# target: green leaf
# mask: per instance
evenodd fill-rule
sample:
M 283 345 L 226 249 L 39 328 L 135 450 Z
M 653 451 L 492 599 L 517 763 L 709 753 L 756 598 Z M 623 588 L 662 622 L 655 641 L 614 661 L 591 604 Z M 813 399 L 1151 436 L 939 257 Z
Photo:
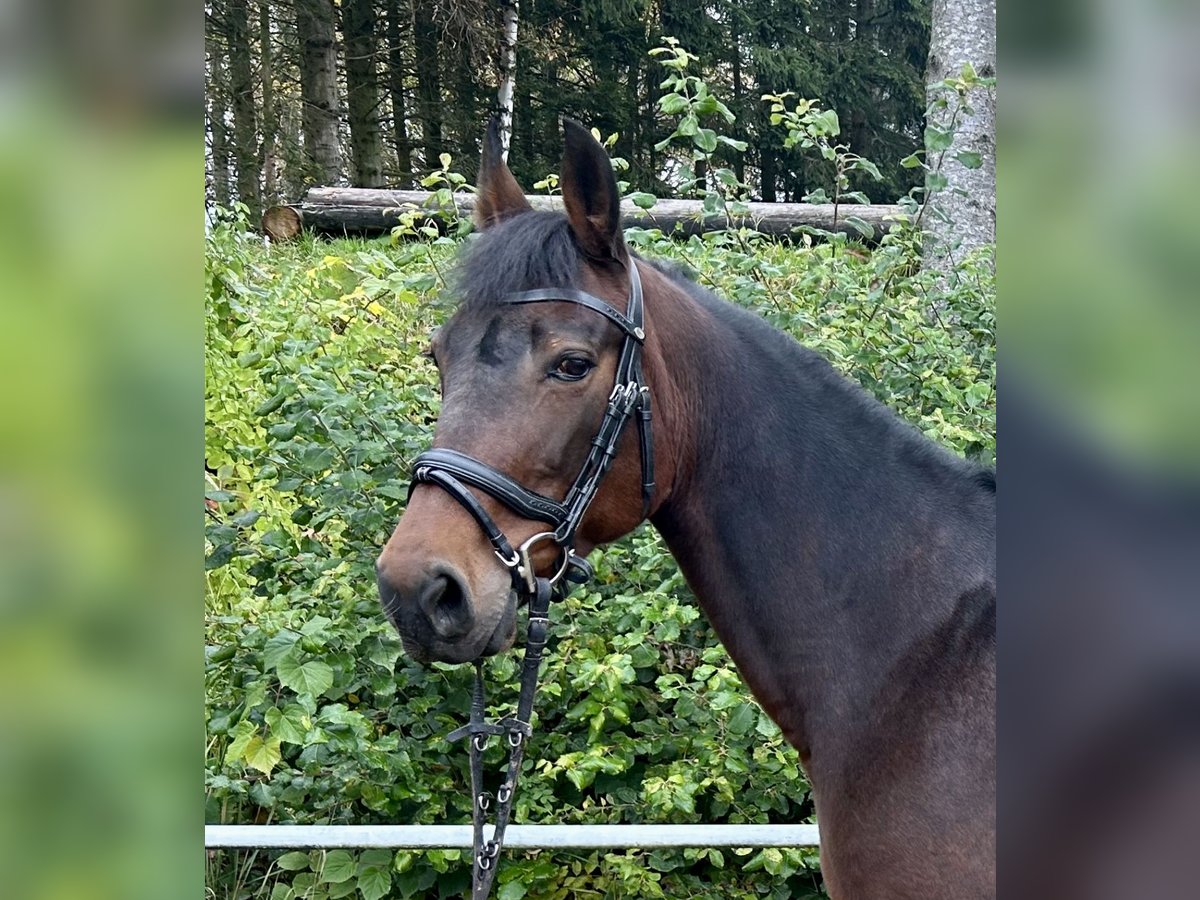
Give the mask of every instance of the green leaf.
M 256 417 L 264 417 L 272 413 L 280 408 L 286 400 L 288 396 L 287 392 L 280 390 L 269 399 L 256 408 L 253 413 Z
M 231 524 L 238 528 L 242 529 L 251 527 L 263 514 L 257 510 L 248 510 L 231 519 Z
M 315 697 L 323 693 L 331 687 L 333 682 L 333 669 L 327 664 L 318 660 L 310 660 L 301 664 L 294 656 L 288 655 L 280 660 L 277 670 L 281 683 L 300 694 L 309 694 Z
M 960 151 L 955 156 L 956 160 L 967 169 L 977 169 L 981 167 L 982 163 L 982 157 L 980 153 L 975 151 Z
M 631 194 L 628 197 L 638 208 L 649 210 L 657 203 L 657 197 L 650 193 L 638 191 Z
M 250 740 L 244 750 L 242 755 L 247 765 L 269 775 L 274 768 L 281 760 L 280 738 L 272 736 L 265 739 L 256 734 Z
M 282 659 L 292 651 L 299 639 L 299 635 L 294 632 L 284 630 L 275 634 L 266 641 L 263 651 L 263 663 L 265 671 L 276 668 Z
M 757 709 L 752 703 L 744 702 L 734 713 L 730 718 L 727 727 L 730 732 L 735 735 L 744 735 L 757 720 Z
M 360 857 L 357 881 L 357 885 L 365 900 L 380 900 L 389 893 L 391 886 L 391 865 L 392 855 L 389 851 L 373 850 L 364 852 Z
M 991 385 L 986 382 L 976 382 L 967 387 L 963 395 L 968 407 L 975 408 L 982 404 L 991 394 Z
M 527 894 L 527 888 L 522 882 L 515 880 L 508 882 L 501 886 L 497 893 L 498 900 L 521 900 Z
M 701 128 L 693 137 L 694 143 L 702 150 L 708 153 L 712 152 L 716 149 L 717 143 L 716 133 L 711 129 Z
M 840 132 L 840 124 L 836 111 L 832 110 L 825 110 L 813 116 L 813 125 L 817 133 L 826 136 L 837 136 Z
M 276 707 L 272 707 L 267 710 L 264 717 L 272 735 L 278 737 L 280 740 L 302 745 L 311 726 L 311 721 L 305 711 L 296 704 L 290 704 L 282 710 Z
M 391 870 L 374 867 L 368 867 L 359 872 L 357 886 L 365 900 L 380 900 L 387 895 L 391 887 Z
M 297 871 L 309 868 L 309 853 L 301 851 L 293 851 L 285 854 L 275 861 L 278 867 L 288 871 Z
M 270 436 L 278 440 L 289 440 L 296 435 L 298 427 L 297 422 L 286 422 L 271 426 L 266 430 Z
M 925 135 L 925 145 L 927 152 L 933 153 L 947 150 L 952 146 L 953 140 L 953 133 L 931 125 L 926 128 Z
M 868 240 L 872 240 L 875 234 L 874 229 L 869 223 L 857 216 L 848 216 L 843 220 Z
M 242 720 L 236 727 L 231 740 L 226 749 L 224 760 L 227 765 L 241 761 L 244 757 L 245 752 L 250 743 L 257 735 L 257 726 L 249 720 Z
M 394 671 L 396 662 L 400 655 L 400 649 L 393 641 L 384 641 L 372 647 L 368 654 L 368 660 L 390 673 Z
M 877 181 L 882 180 L 882 174 L 876 165 L 869 160 L 860 158 L 853 161 L 848 169 L 865 171 L 869 174 Z
M 900 161 L 901 167 L 908 169 L 920 167 L 924 164 L 919 154 L 920 153 L 913 153 Z
M 931 172 L 927 174 L 926 184 L 926 188 L 929 193 L 933 193 L 945 189 L 949 183 L 947 176 L 939 172 Z
M 327 883 L 336 884 L 344 882 L 353 877 L 357 870 L 357 863 L 353 855 L 345 849 L 331 850 L 326 856 L 320 877 Z
M 659 99 L 658 104 L 663 113 L 667 115 L 676 115 L 685 111 L 689 106 L 689 102 L 687 98 L 676 93 L 672 93 L 665 95 Z

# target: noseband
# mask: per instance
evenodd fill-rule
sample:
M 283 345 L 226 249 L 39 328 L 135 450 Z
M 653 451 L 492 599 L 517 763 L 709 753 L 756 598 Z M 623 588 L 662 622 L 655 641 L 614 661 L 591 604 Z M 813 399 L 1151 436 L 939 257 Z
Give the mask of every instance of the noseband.
M 472 900 L 483 900 L 490 892 L 511 811 L 526 740 L 533 733 L 530 723 L 542 655 L 548 635 L 548 611 L 551 598 L 565 596 L 569 582 L 584 582 L 592 576 L 590 565 L 574 553 L 574 537 L 616 455 L 620 438 L 635 412 L 639 431 L 642 491 L 642 519 L 648 514 L 655 489 L 650 394 L 642 373 L 642 349 L 645 336 L 642 288 L 635 261 L 631 257 L 629 271 L 631 287 L 624 315 L 605 301 L 583 291 L 567 288 L 540 289 L 510 294 L 499 301 L 504 304 L 565 302 L 583 306 L 607 318 L 623 332 L 624 338 L 607 407 L 584 464 L 561 502 L 530 490 L 493 467 L 466 454 L 447 448 L 434 448 L 417 456 L 408 497 L 419 483 L 434 484 L 446 491 L 476 519 L 499 559 L 509 570 L 518 601 L 529 606 L 529 618 L 516 715 L 488 723 L 481 663 L 477 662 L 469 723 L 448 735 L 450 741 L 469 736 L 474 853 L 473 857 Z M 553 529 L 534 534 L 515 549 L 473 492 L 472 487 L 483 491 L 523 518 L 544 523 Z M 483 752 L 491 735 L 506 735 L 509 750 L 505 780 L 495 795 L 483 789 Z M 549 578 L 537 576 L 531 557 L 534 546 L 551 540 L 563 554 L 557 571 Z M 492 834 L 483 833 L 491 802 L 497 802 Z
M 621 434 L 636 411 L 639 432 L 642 481 L 642 518 L 648 514 L 655 486 L 651 424 L 651 400 L 642 372 L 642 348 L 645 336 L 642 289 L 636 264 L 631 258 L 629 270 L 631 286 L 625 315 L 592 294 L 569 288 L 540 289 L 509 294 L 499 302 L 509 305 L 550 302 L 575 303 L 605 316 L 625 334 L 605 414 L 583 466 L 561 502 L 529 490 L 504 473 L 464 453 L 443 447 L 429 450 L 416 457 L 409 493 L 420 483 L 435 484 L 445 490 L 475 518 L 503 564 L 509 569 L 517 592 L 534 593 L 536 575 L 530 558 L 533 546 L 551 540 L 562 550 L 562 563 L 550 583 L 555 585 L 570 566 L 587 574 L 587 563 L 574 555 L 573 542 L 577 530 L 616 455 Z M 516 551 L 468 486 L 484 491 L 524 519 L 542 522 L 553 527 L 529 537 Z

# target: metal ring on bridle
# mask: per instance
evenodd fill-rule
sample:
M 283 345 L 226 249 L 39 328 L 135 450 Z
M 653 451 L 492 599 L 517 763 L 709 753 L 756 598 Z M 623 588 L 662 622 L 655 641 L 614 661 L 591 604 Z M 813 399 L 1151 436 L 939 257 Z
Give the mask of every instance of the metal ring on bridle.
M 553 541 L 558 548 L 562 556 L 558 571 L 547 579 L 552 587 L 564 576 L 574 552 L 572 549 L 559 543 L 556 534 L 552 532 L 540 532 L 530 537 L 517 548 L 516 553 L 519 560 L 517 571 L 531 593 L 535 590 L 537 576 L 531 557 L 531 547 L 545 540 Z

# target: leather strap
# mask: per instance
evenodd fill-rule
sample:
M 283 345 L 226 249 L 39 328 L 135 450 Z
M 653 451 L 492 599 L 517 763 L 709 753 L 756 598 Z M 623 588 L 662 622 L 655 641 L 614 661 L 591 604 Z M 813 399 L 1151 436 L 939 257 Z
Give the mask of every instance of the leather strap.
M 529 490 L 493 467 L 461 452 L 447 448 L 434 448 L 420 454 L 414 462 L 413 483 L 433 480 L 430 474 L 440 471 L 448 472 L 465 482 L 488 493 L 525 518 L 546 522 L 557 527 L 566 517 L 567 511 L 564 505 L 545 496 Z
M 639 319 L 633 321 L 606 302 L 583 291 L 570 288 L 551 288 L 534 290 L 508 295 L 503 302 L 507 304 L 519 304 L 543 302 L 570 302 L 584 306 L 606 317 L 620 328 L 627 336 L 640 343 L 645 336 Z

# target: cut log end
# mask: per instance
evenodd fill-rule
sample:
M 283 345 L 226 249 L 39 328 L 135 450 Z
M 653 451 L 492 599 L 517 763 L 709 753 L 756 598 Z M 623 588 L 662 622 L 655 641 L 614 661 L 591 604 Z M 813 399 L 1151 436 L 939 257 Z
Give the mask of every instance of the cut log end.
M 275 242 L 283 242 L 293 240 L 301 234 L 303 227 L 303 220 L 300 211 L 290 206 L 274 206 L 267 209 L 262 216 L 262 229 L 268 238 Z

